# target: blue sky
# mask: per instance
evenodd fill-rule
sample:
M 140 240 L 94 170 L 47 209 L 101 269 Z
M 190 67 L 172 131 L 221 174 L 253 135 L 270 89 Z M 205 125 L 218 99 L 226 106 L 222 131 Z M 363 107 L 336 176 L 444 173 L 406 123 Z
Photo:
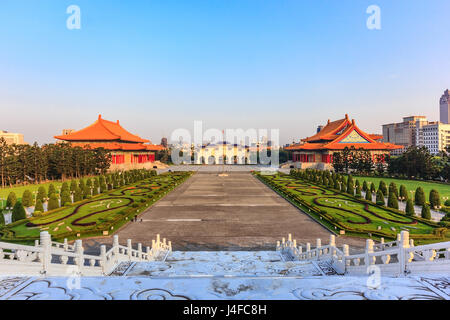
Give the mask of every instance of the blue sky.
M 95 121 L 100 112 L 108 120 L 119 120 L 128 130 L 157 142 L 177 128 L 192 129 L 194 120 L 203 120 L 205 128 L 279 128 L 282 144 L 313 134 L 318 124 L 343 117 L 345 113 L 356 119 L 362 129 L 371 132 L 381 132 L 381 124 L 400 120 L 404 115 L 421 114 L 437 121 L 439 96 L 450 86 L 449 1 L 314 0 L 239 0 L 83 1 L 79 0 L 61 1 L 1 0 L 0 5 L 0 129 L 24 133 L 26 141 L 50 142 L 64 128 L 79 129 Z M 66 8 L 73 3 L 81 8 L 81 30 L 66 29 Z M 374 3 L 381 8 L 381 30 L 368 30 L 366 8 Z

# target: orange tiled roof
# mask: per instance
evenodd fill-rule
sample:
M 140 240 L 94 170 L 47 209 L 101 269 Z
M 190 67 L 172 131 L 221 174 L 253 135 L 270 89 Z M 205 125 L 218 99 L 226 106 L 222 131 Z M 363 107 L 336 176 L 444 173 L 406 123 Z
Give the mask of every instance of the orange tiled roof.
M 101 118 L 100 114 L 98 118 L 93 124 L 80 130 L 67 135 L 54 136 L 56 139 L 68 141 L 100 141 L 104 140 L 115 141 L 124 141 L 129 142 L 142 143 L 149 142 L 149 140 L 140 138 L 139 136 L 132 134 L 123 128 L 119 123 L 119 121 L 115 122 L 112 122 Z
M 344 119 L 337 120 L 332 122 L 328 119 L 327 125 L 324 126 L 321 131 L 310 137 L 303 139 L 302 140 L 302 141 L 307 142 L 313 142 L 317 141 L 326 140 L 331 141 L 335 139 L 338 135 L 337 135 L 342 129 L 351 124 L 348 118 L 348 115 L 346 114 Z
M 303 143 L 293 144 L 285 149 L 290 150 L 341 150 L 347 147 L 349 148 L 353 146 L 357 149 L 374 150 L 394 150 L 404 148 L 400 146 L 389 143 L 379 142 L 380 136 L 378 135 L 371 135 L 366 133 L 357 127 L 353 119 L 350 123 L 347 114 L 344 119 L 332 122 L 328 121 L 328 123 L 318 134 L 306 139 L 302 139 Z

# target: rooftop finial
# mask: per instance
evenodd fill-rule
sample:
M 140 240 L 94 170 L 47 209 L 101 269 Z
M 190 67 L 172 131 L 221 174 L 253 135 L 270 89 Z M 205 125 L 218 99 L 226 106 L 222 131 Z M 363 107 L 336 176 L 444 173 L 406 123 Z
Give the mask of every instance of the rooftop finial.
M 345 118 L 348 119 L 348 114 L 345 114 Z
M 355 125 L 355 119 L 352 119 L 352 125 Z
M 99 114 L 98 118 L 100 121 L 101 117 L 101 114 Z
M 118 119 L 116 123 L 119 124 L 119 120 Z
M 330 124 L 331 120 L 330 122 L 330 119 L 328 119 L 327 124 Z

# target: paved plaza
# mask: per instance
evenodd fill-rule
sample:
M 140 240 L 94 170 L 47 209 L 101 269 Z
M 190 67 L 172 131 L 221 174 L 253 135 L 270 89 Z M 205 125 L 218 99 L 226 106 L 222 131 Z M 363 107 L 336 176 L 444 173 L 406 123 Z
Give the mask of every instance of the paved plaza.
M 328 242 L 330 232 L 274 192 L 246 171 L 230 171 L 225 174 L 199 171 L 180 186 L 139 216 L 138 222 L 131 222 L 118 232 L 120 242 L 124 243 L 129 237 L 135 243 L 141 242 L 144 246 L 151 245 L 151 239 L 155 238 L 158 233 L 172 242 L 173 250 L 275 250 L 275 243 L 290 232 L 299 243 L 314 242 L 320 237 L 324 243 Z M 98 249 L 100 243 L 111 244 L 111 238 L 98 238 L 84 241 L 86 246 Z M 354 247 L 363 247 L 363 241 L 356 239 L 352 239 L 337 237 L 338 244 L 347 243 Z

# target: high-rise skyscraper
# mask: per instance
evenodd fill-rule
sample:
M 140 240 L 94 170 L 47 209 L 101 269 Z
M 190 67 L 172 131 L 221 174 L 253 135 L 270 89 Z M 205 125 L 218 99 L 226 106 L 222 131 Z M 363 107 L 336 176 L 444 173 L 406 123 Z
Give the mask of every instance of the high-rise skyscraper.
M 444 93 L 440 99 L 440 122 L 447 124 L 449 124 L 450 122 L 450 94 L 448 88 Z

